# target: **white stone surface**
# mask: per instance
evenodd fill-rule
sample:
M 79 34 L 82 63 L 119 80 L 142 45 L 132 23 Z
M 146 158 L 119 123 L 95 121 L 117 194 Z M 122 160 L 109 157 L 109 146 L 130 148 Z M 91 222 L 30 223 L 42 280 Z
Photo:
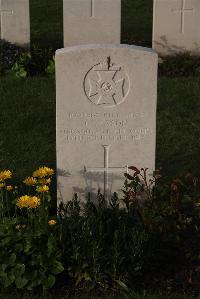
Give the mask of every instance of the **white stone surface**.
M 19 45 L 24 46 L 29 46 L 30 42 L 30 28 L 29 5 L 29 0 L 0 0 L 0 38 Z
M 64 30 L 63 28 L 64 36 L 64 47 L 84 44 L 107 43 L 115 43 L 120 44 L 121 28 L 121 0 L 63 0 L 63 16 Z
M 87 193 L 96 194 L 99 187 L 109 197 L 112 192 L 119 192 L 124 182 L 124 174 L 127 170 L 127 166 L 147 167 L 153 172 L 155 164 L 156 122 L 157 66 L 157 54 L 151 49 L 133 46 L 121 45 L 90 45 L 86 46 L 79 46 L 56 50 L 56 80 L 57 114 L 57 150 L 58 200 L 70 200 L 76 191 L 83 199 Z
M 164 55 L 173 54 L 186 51 L 191 51 L 195 53 L 200 52 L 200 0 L 154 0 L 154 10 L 153 33 L 153 48 L 159 53 Z

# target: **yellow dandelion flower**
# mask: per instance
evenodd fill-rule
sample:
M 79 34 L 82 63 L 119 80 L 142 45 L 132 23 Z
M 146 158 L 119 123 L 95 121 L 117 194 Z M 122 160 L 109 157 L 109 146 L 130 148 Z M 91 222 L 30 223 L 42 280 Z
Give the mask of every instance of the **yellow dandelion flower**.
M 0 174 L 0 181 L 5 181 L 3 180 L 8 179 L 12 177 L 12 172 L 9 170 L 3 170 L 5 171 L 1 171 Z
M 45 185 L 41 186 L 38 186 L 36 189 L 36 191 L 40 193 L 44 193 L 49 191 L 49 186 Z
M 37 177 L 42 178 L 49 176 L 52 176 L 54 174 L 54 170 L 50 168 L 46 167 L 40 167 L 40 168 L 33 172 L 33 177 Z
M 54 220 L 49 220 L 48 223 L 51 227 L 52 226 L 56 224 L 57 222 Z
M 1 189 L 5 187 L 5 183 L 0 183 L 0 189 Z
M 6 190 L 9 191 L 13 190 L 13 186 L 9 185 L 7 187 L 6 185 Z
M 41 199 L 35 196 L 31 196 L 33 197 L 29 197 L 28 205 L 28 209 L 29 207 L 30 209 L 39 207 L 41 203 L 40 200 Z
M 20 208 L 27 208 L 29 204 L 29 202 L 30 196 L 26 195 L 22 196 L 21 197 L 17 199 L 17 201 L 16 205 Z
M 32 186 L 36 185 L 37 181 L 36 178 L 32 177 L 28 177 L 22 182 L 27 185 Z
M 38 178 L 38 183 L 42 185 L 47 185 L 51 183 L 51 178 L 40 178 L 39 180 Z

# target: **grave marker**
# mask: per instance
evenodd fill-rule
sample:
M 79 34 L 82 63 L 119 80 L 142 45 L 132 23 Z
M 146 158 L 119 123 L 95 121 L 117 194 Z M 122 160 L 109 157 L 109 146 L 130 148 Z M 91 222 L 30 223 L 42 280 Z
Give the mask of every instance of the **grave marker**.
M 10 42 L 16 44 L 27 47 L 30 43 L 30 31 L 29 8 L 29 0 L 0 0 L 0 38 Z
M 198 28 L 200 27 L 200 0 L 154 0 L 154 10 L 153 33 L 153 48 L 159 53 L 165 55 L 170 54 L 174 54 L 185 51 L 200 52 L 200 36 Z
M 148 167 L 152 173 L 155 165 L 156 109 L 157 69 L 157 56 L 153 50 L 140 47 L 121 45 L 86 45 L 61 49 L 56 52 L 56 83 L 57 105 L 57 163 L 58 185 L 58 201 L 64 201 L 71 200 L 74 193 L 78 193 L 82 199 L 89 192 L 94 199 L 99 188 L 108 200 L 113 192 L 120 192 L 124 181 L 124 173 L 128 172 L 128 165 L 133 165 L 139 167 Z
M 69 46 L 85 44 L 106 43 L 113 43 L 120 44 L 121 26 L 121 0 L 63 0 L 63 20 L 64 26 L 63 30 L 64 34 L 64 47 Z

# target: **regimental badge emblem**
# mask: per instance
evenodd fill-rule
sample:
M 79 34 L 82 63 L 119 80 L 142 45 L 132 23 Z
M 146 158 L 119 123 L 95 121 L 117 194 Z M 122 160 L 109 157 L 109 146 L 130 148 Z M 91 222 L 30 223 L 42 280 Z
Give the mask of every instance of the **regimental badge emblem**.
M 93 66 L 87 73 L 84 79 L 84 90 L 87 97 L 93 104 L 101 106 L 109 107 L 113 107 L 122 104 L 128 96 L 130 88 L 130 80 L 128 75 L 122 67 L 115 64 L 111 62 L 111 58 L 108 56 L 106 60 Z

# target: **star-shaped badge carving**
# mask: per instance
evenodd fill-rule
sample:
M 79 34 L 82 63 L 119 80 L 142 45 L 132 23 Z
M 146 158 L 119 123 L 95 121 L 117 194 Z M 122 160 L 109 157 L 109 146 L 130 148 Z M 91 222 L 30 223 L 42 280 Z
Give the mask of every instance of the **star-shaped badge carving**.
M 89 79 L 89 97 L 92 98 L 93 103 L 95 99 L 95 105 L 118 105 L 122 100 L 124 96 L 124 88 L 123 90 L 125 78 L 122 78 L 118 80 L 115 80 L 115 77 L 118 71 L 119 70 L 98 70 L 96 71 L 98 78 L 97 80 L 93 79 Z

